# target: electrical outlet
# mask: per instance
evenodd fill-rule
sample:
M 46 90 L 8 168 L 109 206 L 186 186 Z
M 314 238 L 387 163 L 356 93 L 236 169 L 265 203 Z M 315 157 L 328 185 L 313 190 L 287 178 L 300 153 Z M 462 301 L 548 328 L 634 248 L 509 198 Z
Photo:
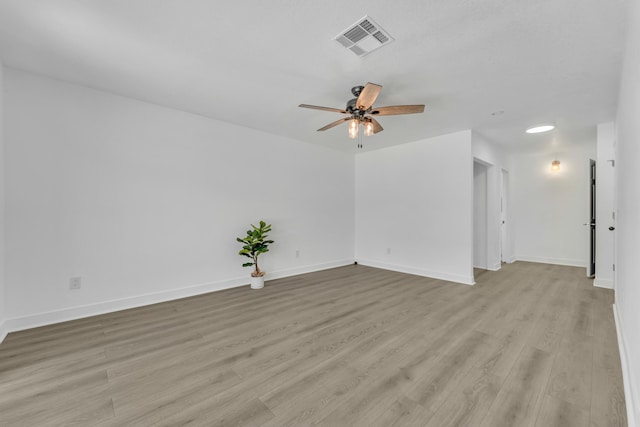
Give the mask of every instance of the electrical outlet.
M 81 289 L 82 281 L 81 277 L 71 277 L 69 281 L 69 289 L 72 290 L 76 290 Z

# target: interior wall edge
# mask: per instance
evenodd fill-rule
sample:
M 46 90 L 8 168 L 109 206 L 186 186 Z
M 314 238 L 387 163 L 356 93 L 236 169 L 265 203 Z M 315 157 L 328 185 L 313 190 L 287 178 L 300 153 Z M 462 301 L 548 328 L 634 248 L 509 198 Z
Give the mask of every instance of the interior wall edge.
M 210 283 L 196 285 L 149 294 L 102 302 L 42 313 L 38 313 L 16 318 L 6 319 L 3 325 L 0 325 L 0 344 L 8 333 L 43 326 L 129 309 L 166 302 L 242 286 L 249 286 L 249 275 Z M 271 280 L 324 270 L 353 264 L 353 259 L 344 259 L 325 263 L 271 272 L 265 276 L 265 286 L 268 287 Z
M 0 344 L 7 335 L 5 324 L 5 319 L 7 310 L 6 293 L 5 289 L 6 285 L 5 277 L 6 273 L 5 260 L 6 256 L 5 243 L 6 238 L 5 227 L 5 213 L 6 209 L 5 194 L 5 172 L 6 168 L 4 150 L 4 102 L 4 64 L 0 60 Z
M 2 320 L 0 320 L 0 344 L 2 343 L 8 334 L 9 332 L 6 325 L 6 321 Z
M 357 260 L 358 264 L 381 269 L 393 271 L 441 280 L 468 285 L 474 285 L 474 280 L 473 276 L 467 276 L 417 268 L 395 264 L 379 262 L 379 261 L 358 258 Z
M 474 269 L 478 269 L 490 271 L 499 271 L 500 269 L 500 267 L 495 265 L 485 266 L 474 265 L 473 267 Z
M 613 308 L 619 352 L 621 361 L 623 382 L 624 386 L 625 402 L 627 413 L 627 427 L 639 427 L 636 423 L 636 413 L 640 414 L 640 395 L 638 385 L 633 383 L 634 376 L 631 373 L 628 361 L 628 353 L 626 350 L 627 346 L 622 321 L 618 310 L 616 304 L 613 304 Z

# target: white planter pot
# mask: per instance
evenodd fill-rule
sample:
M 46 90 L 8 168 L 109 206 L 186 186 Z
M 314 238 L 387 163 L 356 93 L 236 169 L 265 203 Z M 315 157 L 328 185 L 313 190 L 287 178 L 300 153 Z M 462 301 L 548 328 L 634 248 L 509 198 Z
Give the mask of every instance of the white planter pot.
M 255 277 L 251 276 L 251 289 L 262 289 L 264 286 L 264 276 Z

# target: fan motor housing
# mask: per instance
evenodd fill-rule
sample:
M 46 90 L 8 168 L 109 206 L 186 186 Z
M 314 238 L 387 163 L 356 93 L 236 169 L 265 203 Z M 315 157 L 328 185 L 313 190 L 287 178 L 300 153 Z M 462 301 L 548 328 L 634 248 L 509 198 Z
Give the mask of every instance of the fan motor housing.
M 347 102 L 345 110 L 351 114 L 362 116 L 372 109 L 370 108 L 366 110 L 362 110 L 358 108 L 357 107 L 357 98 L 353 98 Z

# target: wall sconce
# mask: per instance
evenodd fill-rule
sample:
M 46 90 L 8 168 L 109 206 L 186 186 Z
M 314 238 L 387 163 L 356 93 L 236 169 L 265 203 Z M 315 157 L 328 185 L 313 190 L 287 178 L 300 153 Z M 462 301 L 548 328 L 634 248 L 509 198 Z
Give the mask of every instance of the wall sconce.
M 551 164 L 551 172 L 553 172 L 555 173 L 560 171 L 560 161 L 558 160 L 554 160 Z

